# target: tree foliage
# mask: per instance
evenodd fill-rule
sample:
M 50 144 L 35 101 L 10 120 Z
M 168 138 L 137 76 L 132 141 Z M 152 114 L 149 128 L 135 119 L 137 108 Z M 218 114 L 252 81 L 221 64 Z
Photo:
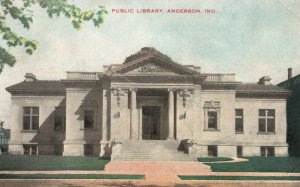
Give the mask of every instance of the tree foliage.
M 24 28 L 29 30 L 34 18 L 33 13 L 33 6 L 37 5 L 46 10 L 47 13 L 50 18 L 55 17 L 63 16 L 70 20 L 72 25 L 76 30 L 80 29 L 83 22 L 92 21 L 95 27 L 99 27 L 103 22 L 103 16 L 108 13 L 103 6 L 99 6 L 97 10 L 83 10 L 79 7 L 73 4 L 71 4 L 66 0 L 5 0 L 0 0 L 0 35 L 2 35 L 2 38 L 6 43 L 8 47 L 13 47 L 20 46 L 24 47 L 26 53 L 31 55 L 36 49 L 38 45 L 38 41 L 21 36 L 16 33 L 10 26 L 7 22 L 8 16 L 20 22 Z M 5 64 L 9 66 L 13 66 L 16 62 L 15 57 L 8 52 L 6 48 L 0 45 L 0 74 L 3 69 Z

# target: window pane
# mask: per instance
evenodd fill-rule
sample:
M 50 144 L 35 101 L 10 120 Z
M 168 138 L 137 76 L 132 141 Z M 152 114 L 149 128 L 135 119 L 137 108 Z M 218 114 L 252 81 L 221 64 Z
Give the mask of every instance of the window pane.
M 275 117 L 275 110 L 273 109 L 269 109 L 271 110 L 267 110 L 267 116 L 274 117 Z
M 63 130 L 64 129 L 64 125 L 65 117 L 61 116 L 56 116 L 55 119 L 55 130 Z
M 29 115 L 30 113 L 30 107 L 24 107 L 23 109 L 24 115 Z
M 39 108 L 37 107 L 32 107 L 32 114 L 35 115 L 39 115 Z
M 37 146 L 36 145 L 32 145 L 31 148 L 31 155 L 36 155 L 37 153 Z
M 264 118 L 260 118 L 259 121 L 259 132 L 266 132 L 266 128 L 265 119 Z
M 275 119 L 274 118 L 271 118 L 267 119 L 267 132 L 275 132 Z
M 215 119 L 209 119 L 208 126 L 208 128 L 217 129 L 215 121 Z
M 56 107 L 55 114 L 55 120 L 54 129 L 57 130 L 64 130 L 65 124 L 65 108 L 63 107 Z
M 217 129 L 217 112 L 211 111 L 212 112 L 208 112 L 208 128 Z
M 23 116 L 23 130 L 30 130 L 30 116 Z
M 243 132 L 243 119 L 241 118 L 236 118 L 235 121 L 235 125 L 236 123 L 235 128 L 236 132 Z
M 235 116 L 237 116 L 242 117 L 243 115 L 243 109 L 236 109 L 235 112 Z
M 265 116 L 266 114 L 266 110 L 264 109 L 259 109 L 259 116 Z
M 30 153 L 30 149 L 29 145 L 23 145 L 24 153 L 24 155 L 29 155 Z
M 218 155 L 218 153 L 217 146 L 210 145 L 212 146 L 208 146 L 208 156 L 210 156 L 217 157 Z
M 242 157 L 243 155 L 242 146 L 237 146 L 237 157 Z
M 84 128 L 91 128 L 93 127 L 94 119 L 94 111 L 88 110 L 86 111 L 84 111 Z
M 265 152 L 266 154 L 266 148 L 264 147 L 262 147 L 260 148 L 261 152 L 261 156 L 265 157 L 266 156 Z
M 32 130 L 38 130 L 39 128 L 39 116 L 32 116 Z
M 274 147 L 269 147 L 265 150 L 267 151 L 267 156 L 275 156 L 275 154 Z

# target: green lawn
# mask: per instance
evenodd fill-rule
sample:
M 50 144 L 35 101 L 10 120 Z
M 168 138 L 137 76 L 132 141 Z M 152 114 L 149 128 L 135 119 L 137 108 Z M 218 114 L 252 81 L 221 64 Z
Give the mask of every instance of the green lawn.
M 245 158 L 250 160 L 248 162 L 216 163 L 204 163 L 207 165 L 211 166 L 212 171 L 217 172 L 300 172 L 300 157 L 247 157 Z
M 2 155 L 0 158 L 0 170 L 104 170 L 104 167 L 110 160 L 100 159 L 97 157 L 86 157 L 82 156 L 74 157 L 59 156 L 49 155 L 38 155 L 34 156 L 20 155 Z
M 0 174 L 0 179 L 127 179 L 142 180 L 144 179 L 144 175 L 130 175 L 110 174 Z
M 222 157 L 200 157 L 202 158 L 197 158 L 198 161 L 203 162 L 212 162 L 225 161 L 229 161 L 234 160 L 232 158 Z
M 300 179 L 300 177 L 296 176 L 183 176 L 179 175 L 178 177 L 182 180 L 264 180 L 262 181 L 269 180 L 286 180 L 291 181 L 291 180 L 295 181 L 295 180 L 299 181 Z

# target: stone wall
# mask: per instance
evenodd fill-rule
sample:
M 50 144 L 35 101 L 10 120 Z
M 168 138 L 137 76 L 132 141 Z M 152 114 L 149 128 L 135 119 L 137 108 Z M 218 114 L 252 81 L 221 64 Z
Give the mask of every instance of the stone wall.
M 99 146 L 102 135 L 101 134 L 102 130 L 101 121 L 101 111 L 100 107 L 101 101 L 101 94 L 100 90 L 95 89 L 73 88 L 67 88 L 66 95 L 66 139 L 64 142 L 64 156 L 79 156 L 84 154 L 84 144 L 95 144 Z M 94 126 L 91 128 L 84 128 L 84 110 L 90 110 L 94 111 Z M 98 155 L 100 153 L 94 153 Z
M 55 144 L 61 144 L 64 139 L 65 135 L 64 131 L 55 131 L 54 126 L 55 111 L 55 107 L 65 107 L 64 98 L 63 96 L 12 96 L 11 115 L 12 116 L 11 121 L 11 138 L 9 144 L 9 152 L 13 154 L 23 154 L 23 144 L 38 144 L 39 154 L 54 154 L 54 148 Z M 27 130 L 23 130 L 23 107 L 39 107 L 39 130 L 33 130 L 31 131 Z

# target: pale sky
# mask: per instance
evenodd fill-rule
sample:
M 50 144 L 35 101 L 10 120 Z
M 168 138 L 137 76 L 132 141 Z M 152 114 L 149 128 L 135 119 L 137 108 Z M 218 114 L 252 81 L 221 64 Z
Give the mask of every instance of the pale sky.
M 236 81 L 251 82 L 257 82 L 259 78 L 265 75 L 271 75 L 273 85 L 287 79 L 287 68 L 292 67 L 294 76 L 300 73 L 300 0 L 188 0 L 109 0 L 105 1 L 87 0 L 70 1 L 84 8 L 89 8 L 93 9 L 99 5 L 105 5 L 109 12 L 104 19 L 104 23 L 100 28 L 96 28 L 90 23 L 86 23 L 80 31 L 73 30 L 69 20 L 62 18 L 48 18 L 44 10 L 38 8 L 34 8 L 35 18 L 30 30 L 23 29 L 18 22 L 11 21 L 16 31 L 20 34 L 39 41 L 39 46 L 33 55 L 26 54 L 24 48 L 10 48 L 9 51 L 18 58 L 15 67 L 6 67 L 0 75 L 0 118 L 5 120 L 5 126 L 9 128 L 10 108 L 10 94 L 4 89 L 9 86 L 23 81 L 25 73 L 30 72 L 36 75 L 38 79 L 53 79 L 57 80 L 66 78 L 66 71 L 102 71 L 102 65 L 123 63 L 125 58 L 146 46 L 153 47 L 167 55 L 180 64 L 189 64 L 201 66 L 202 72 L 211 73 L 236 73 Z M 140 14 L 136 13 L 130 14 L 120 14 L 112 13 L 112 9 L 118 8 L 131 9 L 162 9 L 166 12 L 169 9 L 193 8 L 202 10 L 212 8 L 216 10 L 216 14 Z

